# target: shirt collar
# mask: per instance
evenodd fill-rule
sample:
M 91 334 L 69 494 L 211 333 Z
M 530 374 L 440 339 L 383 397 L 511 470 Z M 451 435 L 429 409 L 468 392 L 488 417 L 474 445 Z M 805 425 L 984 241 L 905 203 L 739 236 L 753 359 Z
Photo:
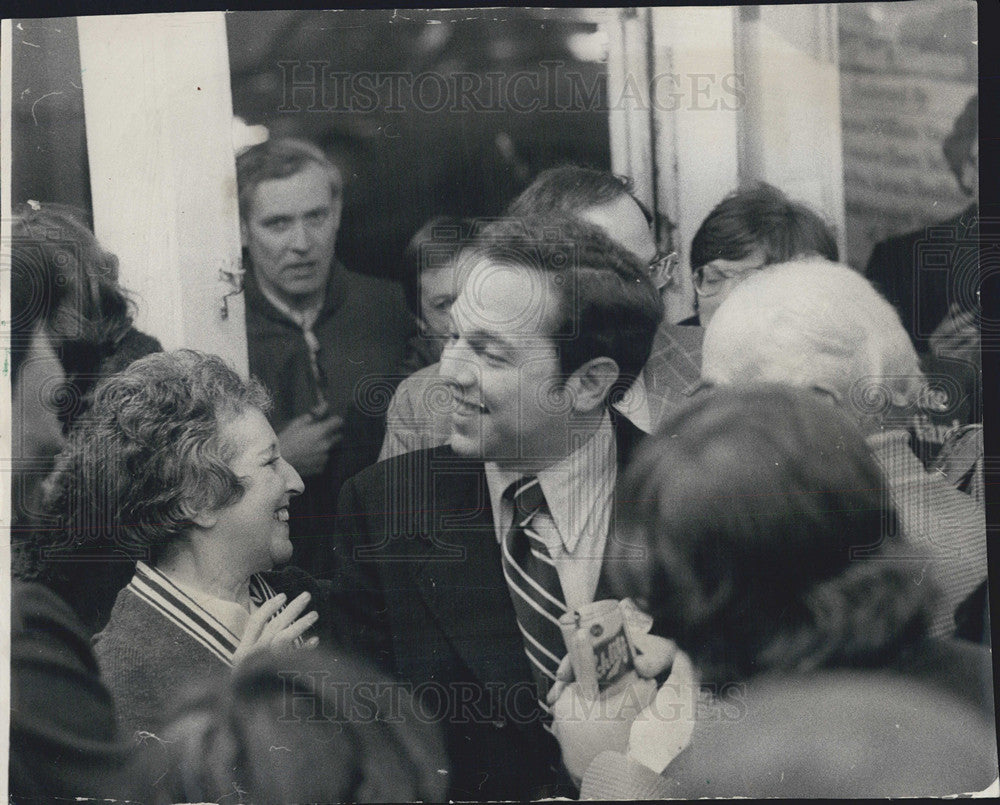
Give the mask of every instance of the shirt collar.
M 642 372 L 640 373 L 622 398 L 612 406 L 642 431 L 648 435 L 652 430 L 651 415 L 647 389 Z
M 571 554 L 582 536 L 580 526 L 575 521 L 574 512 L 580 512 L 595 490 L 608 489 L 615 482 L 617 449 L 616 438 L 609 414 L 605 412 L 599 426 L 589 439 L 566 457 L 537 473 L 547 506 L 558 531 L 565 550 Z M 524 473 L 501 468 L 492 461 L 484 465 L 498 539 L 502 539 L 509 523 L 500 524 L 498 513 L 504 511 L 502 497 L 509 484 L 523 477 Z
M 304 331 L 310 331 L 315 324 L 324 303 L 324 297 L 319 297 L 315 302 L 305 309 L 299 310 L 294 309 L 289 306 L 269 289 L 262 284 L 258 283 L 261 293 L 274 308 L 297 324 Z
M 246 268 L 244 287 L 247 298 L 247 303 L 271 319 L 289 319 L 298 324 L 302 315 L 292 317 L 286 312 L 288 308 L 271 294 L 267 293 L 257 278 L 252 263 L 244 256 Z M 324 294 L 318 305 L 317 319 L 323 319 L 339 310 L 349 295 L 350 273 L 334 256 Z

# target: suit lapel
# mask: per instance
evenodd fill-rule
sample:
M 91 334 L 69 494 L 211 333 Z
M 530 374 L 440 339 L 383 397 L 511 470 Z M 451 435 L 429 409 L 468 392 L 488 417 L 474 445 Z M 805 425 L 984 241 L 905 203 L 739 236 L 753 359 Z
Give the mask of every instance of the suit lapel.
M 609 534 L 605 545 L 604 558 L 594 598 L 595 601 L 619 597 L 613 582 L 615 567 L 625 561 L 639 560 L 643 557 L 638 547 L 622 547 L 627 545 L 629 524 L 634 521 L 630 511 L 629 501 L 623 500 L 621 492 L 623 475 L 628 464 L 646 434 L 614 409 L 611 409 L 612 423 L 616 434 L 617 458 L 616 489 L 612 499 L 612 507 L 609 523 Z
M 483 464 L 457 458 L 448 448 L 431 451 L 427 471 L 427 538 L 421 541 L 410 567 L 416 588 L 458 655 L 481 681 L 514 684 L 532 679 L 503 571 Z M 626 464 L 645 434 L 624 417 L 611 410 L 616 435 L 619 485 Z M 609 536 L 595 600 L 613 597 L 607 559 L 622 527 L 618 523 L 625 513 L 616 492 L 613 500 Z
M 423 554 L 411 565 L 414 582 L 421 596 L 458 655 L 481 681 L 513 685 L 531 679 L 502 568 L 500 550 L 496 537 L 487 485 L 482 463 L 457 460 L 449 450 L 435 451 L 429 471 L 430 495 L 428 537 L 422 544 Z

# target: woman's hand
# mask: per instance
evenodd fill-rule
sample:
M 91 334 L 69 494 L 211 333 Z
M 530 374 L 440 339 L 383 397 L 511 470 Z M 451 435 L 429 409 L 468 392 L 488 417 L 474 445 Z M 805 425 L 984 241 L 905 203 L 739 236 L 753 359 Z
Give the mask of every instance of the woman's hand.
M 651 679 L 641 679 L 632 671 L 620 681 L 613 693 L 609 691 L 592 700 L 585 698 L 576 682 L 571 682 L 565 686 L 552 707 L 553 722 L 551 730 L 560 745 L 564 766 L 578 786 L 591 761 L 604 750 L 623 752 L 627 751 L 632 725 L 638 715 L 656 697 L 656 683 Z
M 288 597 L 283 593 L 267 600 L 253 613 L 247 623 L 242 640 L 234 655 L 234 664 L 239 664 L 258 651 L 267 649 L 278 650 L 287 648 L 318 620 L 318 612 L 312 611 L 299 617 L 309 603 L 311 596 L 307 591 L 297 596 L 281 613 L 277 613 Z M 305 644 L 305 648 L 314 648 L 319 642 L 319 637 L 311 637 Z
M 698 676 L 688 656 L 678 649 L 673 656 L 670 675 L 658 691 L 654 700 L 635 719 L 631 727 L 628 743 L 628 756 L 659 774 L 689 744 L 695 725 L 701 697 Z

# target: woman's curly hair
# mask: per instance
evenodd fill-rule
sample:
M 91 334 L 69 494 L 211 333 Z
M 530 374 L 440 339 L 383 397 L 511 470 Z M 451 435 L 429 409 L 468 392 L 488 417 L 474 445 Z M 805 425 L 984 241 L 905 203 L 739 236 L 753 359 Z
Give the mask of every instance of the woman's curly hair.
M 82 557 L 139 559 L 155 562 L 164 546 L 184 533 L 197 513 L 231 504 L 244 494 L 240 480 L 228 466 L 235 448 L 221 436 L 221 427 L 249 409 L 269 410 L 271 400 L 257 380 L 244 381 L 221 358 L 188 350 L 151 354 L 98 384 L 93 405 L 70 435 L 68 445 L 57 458 L 55 472 L 46 480 L 43 501 L 44 523 L 33 530 L 30 543 L 19 547 L 18 575 L 46 580 L 67 572 L 67 563 Z

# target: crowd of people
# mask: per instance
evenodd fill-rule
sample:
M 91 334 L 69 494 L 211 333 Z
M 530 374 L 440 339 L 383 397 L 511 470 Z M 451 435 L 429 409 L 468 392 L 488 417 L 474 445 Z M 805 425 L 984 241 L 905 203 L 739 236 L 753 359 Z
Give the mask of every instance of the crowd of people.
M 280 137 L 237 157 L 250 378 L 208 353 L 168 351 L 136 328 L 115 258 L 100 247 L 81 213 L 35 201 L 17 209 L 13 239 L 11 371 L 15 414 L 10 787 L 13 798 L 82 797 L 152 802 L 455 801 L 693 797 L 882 797 L 956 794 L 984 790 L 997 779 L 981 429 L 977 404 L 956 405 L 933 393 L 944 353 L 977 320 L 976 299 L 919 300 L 919 317 L 894 300 L 885 272 L 908 273 L 874 256 L 865 274 L 840 262 L 836 235 L 819 214 L 764 183 L 722 197 L 689 244 L 691 274 L 653 237 L 653 216 L 622 176 L 570 164 L 543 171 L 492 220 L 431 217 L 405 250 L 405 287 L 348 270 L 334 256 L 344 188 L 341 173 L 314 144 Z M 974 98 L 945 149 L 964 188 L 975 147 Z M 943 440 L 928 437 L 927 426 L 942 410 L 959 420 Z M 695 315 L 673 316 L 683 286 L 695 289 Z

